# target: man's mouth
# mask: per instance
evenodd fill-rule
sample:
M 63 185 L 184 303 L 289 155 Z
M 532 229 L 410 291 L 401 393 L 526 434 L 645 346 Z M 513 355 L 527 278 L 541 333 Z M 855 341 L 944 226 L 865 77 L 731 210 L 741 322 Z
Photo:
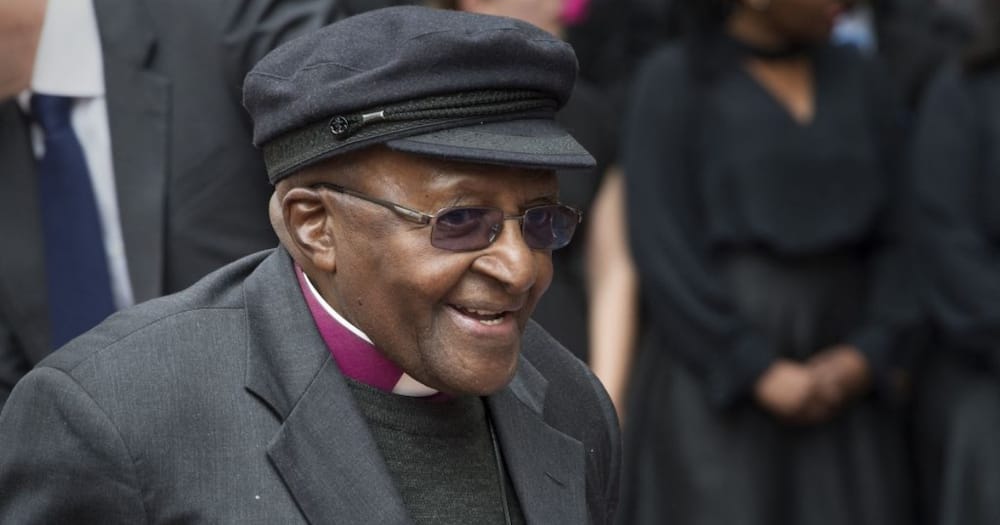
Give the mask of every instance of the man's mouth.
M 452 304 L 450 306 L 463 315 L 474 319 L 480 323 L 489 326 L 498 325 L 502 323 L 509 313 L 508 311 L 487 310 L 470 308 Z

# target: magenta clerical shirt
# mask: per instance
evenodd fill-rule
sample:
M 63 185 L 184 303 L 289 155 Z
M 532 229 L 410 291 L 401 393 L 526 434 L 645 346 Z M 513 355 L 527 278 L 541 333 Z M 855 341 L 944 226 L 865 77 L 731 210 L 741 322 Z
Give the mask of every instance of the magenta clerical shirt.
M 437 391 L 420 383 L 405 373 L 394 363 L 382 355 L 371 342 L 367 335 L 344 318 L 332 308 L 318 292 L 298 265 L 295 269 L 302 292 L 318 330 L 328 349 L 344 375 L 352 379 L 387 392 L 416 397 L 435 396 Z

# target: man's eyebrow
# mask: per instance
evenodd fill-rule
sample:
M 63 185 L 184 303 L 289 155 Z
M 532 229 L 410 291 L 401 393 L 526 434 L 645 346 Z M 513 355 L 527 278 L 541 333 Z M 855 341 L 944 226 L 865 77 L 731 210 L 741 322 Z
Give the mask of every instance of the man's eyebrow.
M 559 202 L 558 193 L 554 193 L 538 196 L 524 203 L 528 206 L 539 204 L 546 204 Z

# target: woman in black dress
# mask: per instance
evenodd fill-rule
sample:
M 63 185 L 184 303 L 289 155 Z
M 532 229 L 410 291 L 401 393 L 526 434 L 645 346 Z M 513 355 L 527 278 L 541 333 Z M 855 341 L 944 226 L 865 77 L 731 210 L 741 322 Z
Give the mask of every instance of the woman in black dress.
M 704 525 L 909 525 L 905 452 L 891 394 L 895 342 L 912 313 L 897 211 L 900 121 L 895 102 L 875 68 L 853 50 L 826 44 L 834 19 L 845 6 L 833 0 L 683 0 L 692 24 L 680 44 L 654 53 L 643 66 L 634 91 L 623 149 L 630 238 L 640 278 L 643 306 L 653 333 L 637 359 L 626 425 L 626 471 L 621 515 L 623 523 Z
M 940 337 L 928 353 L 918 376 L 915 415 L 922 485 L 921 500 L 927 525 L 991 525 L 1000 523 L 1000 361 L 1000 2 L 989 0 L 980 3 L 980 39 L 963 59 L 941 71 L 926 97 L 913 149 L 919 265 L 927 291 L 925 299 Z

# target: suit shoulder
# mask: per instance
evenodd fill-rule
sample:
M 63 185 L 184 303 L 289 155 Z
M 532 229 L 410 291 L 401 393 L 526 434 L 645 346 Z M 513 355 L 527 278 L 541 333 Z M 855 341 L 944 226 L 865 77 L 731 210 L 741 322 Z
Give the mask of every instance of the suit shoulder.
M 547 424 L 579 441 L 584 447 L 586 458 L 588 504 L 593 523 L 611 523 L 617 506 L 621 458 L 621 442 L 617 416 L 609 397 L 601 384 L 585 364 L 567 350 L 535 323 L 526 328 L 524 357 L 547 381 L 543 416 Z
M 139 368 L 143 361 L 166 348 L 192 348 L 177 344 L 179 340 L 198 334 L 202 336 L 237 329 L 243 310 L 242 282 L 269 252 L 260 252 L 240 259 L 206 276 L 189 288 L 177 293 L 148 301 L 115 313 L 93 329 L 75 339 L 39 363 L 38 367 L 52 367 L 73 375 L 78 375 L 77 369 L 82 365 L 99 361 L 114 362 L 114 368 L 119 369 L 134 361 Z M 233 321 L 223 322 L 221 317 L 231 317 Z
M 548 381 L 567 381 L 580 382 L 589 372 L 585 364 L 568 350 L 536 322 L 532 321 L 525 330 L 523 338 L 524 344 L 524 356 Z
M 526 329 L 524 337 L 524 357 L 548 382 L 546 393 L 546 418 L 557 426 L 564 427 L 566 431 L 575 425 L 600 423 L 600 427 L 605 427 L 610 420 L 617 421 L 610 399 L 602 385 L 586 364 L 574 355 L 536 323 L 532 322 Z

